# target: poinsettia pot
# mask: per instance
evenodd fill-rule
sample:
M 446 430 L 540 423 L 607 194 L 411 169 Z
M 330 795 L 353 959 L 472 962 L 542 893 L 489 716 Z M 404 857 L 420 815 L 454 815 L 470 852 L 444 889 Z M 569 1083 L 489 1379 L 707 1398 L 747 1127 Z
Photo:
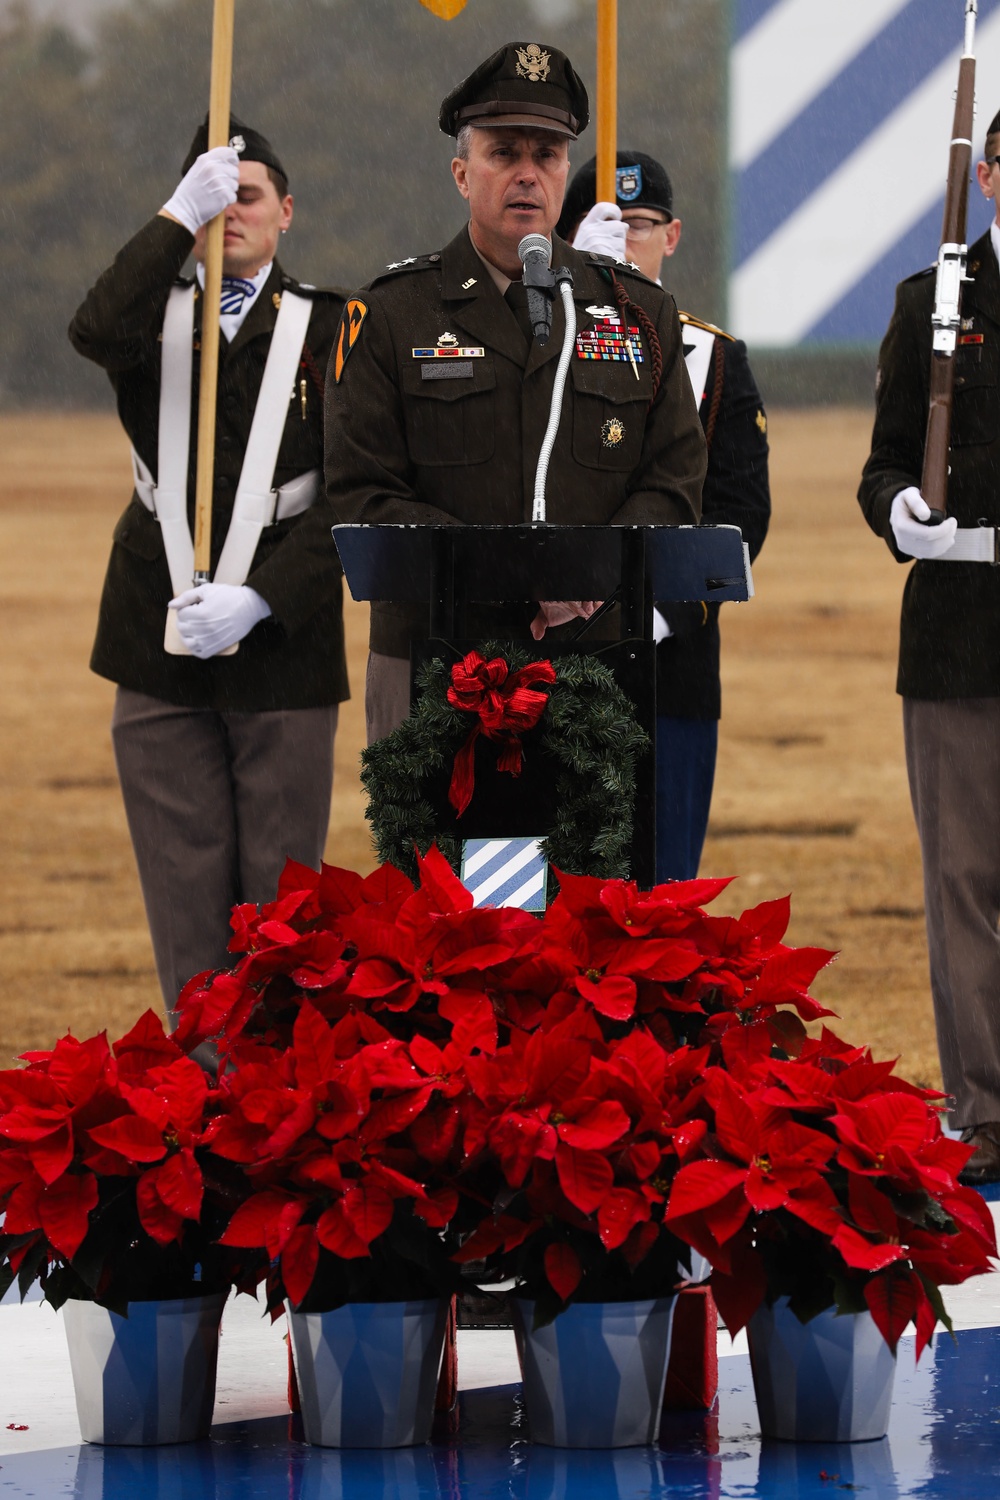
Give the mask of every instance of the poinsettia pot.
M 389 1448 L 421 1444 L 429 1440 L 448 1312 L 448 1298 L 433 1298 L 396 1302 L 349 1303 L 328 1312 L 299 1312 L 287 1306 L 306 1442 L 326 1447 Z
M 69 1299 L 63 1309 L 81 1434 L 85 1442 L 125 1445 L 147 1445 L 188 1442 L 207 1437 L 213 1417 L 220 1322 L 228 1294 L 221 1293 L 157 1301 L 130 1301 L 126 1318 L 92 1301 Z
M 513 1318 L 531 1440 L 548 1446 L 599 1449 L 642 1445 L 655 1442 L 661 1416 L 675 1301 L 670 1297 L 635 1301 L 571 1304 L 550 1323 L 535 1329 L 535 1301 L 525 1298 L 513 1298 Z
M 803 1324 L 791 1309 L 787 1298 L 779 1298 L 772 1305 L 762 1304 L 748 1324 L 749 1349 L 762 1436 L 793 1441 L 865 1441 L 884 1438 L 888 1426 L 897 1360 L 868 1312 L 838 1315 L 835 1308 L 827 1308 Z

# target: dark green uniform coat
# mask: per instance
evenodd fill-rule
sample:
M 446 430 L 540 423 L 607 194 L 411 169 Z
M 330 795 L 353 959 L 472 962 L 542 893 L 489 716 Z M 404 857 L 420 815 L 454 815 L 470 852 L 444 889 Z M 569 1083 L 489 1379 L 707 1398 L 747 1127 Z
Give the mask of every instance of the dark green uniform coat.
M 935 700 L 1000 696 L 1000 569 L 984 563 L 917 560 L 910 569 L 903 595 L 897 692 L 908 698 Z M 957 348 L 947 505 L 960 527 L 973 527 L 981 518 L 990 526 L 1000 526 L 1000 272 L 988 232 L 969 249 L 968 282 L 962 287 L 962 335 L 971 339 Z M 868 524 L 885 539 L 897 561 L 912 562 L 896 548 L 889 521 L 892 500 L 901 489 L 920 484 L 928 409 L 934 275 L 926 270 L 898 285 L 895 309 L 881 349 L 872 448 L 858 492 Z
M 367 311 L 336 381 L 337 358 L 328 375 L 327 490 L 338 520 L 373 523 L 515 524 L 530 521 L 537 458 L 547 420 L 564 327 L 561 302 L 554 305 L 551 337 L 545 346 L 529 345 L 464 228 L 443 251 L 388 270 L 357 297 Z M 616 264 L 613 270 L 656 327 L 664 358 L 661 385 L 653 398 L 652 363 L 645 336 L 638 380 L 630 362 L 572 359 L 547 486 L 547 520 L 564 524 L 694 524 L 699 518 L 706 445 L 683 361 L 679 321 L 672 298 L 641 275 Z M 596 320 L 587 307 L 615 306 L 607 257 L 580 254 L 554 236 L 552 264 L 572 267 L 578 330 L 592 329 Z M 396 657 L 409 655 L 410 640 L 426 633 L 427 610 L 380 602 L 372 607 L 371 650 Z M 470 610 L 469 635 L 529 638 L 528 625 L 538 607 L 533 603 Z M 433 347 L 448 333 L 462 346 L 485 349 L 460 378 L 426 378 L 415 349 Z M 546 634 L 555 644 L 573 633 L 573 625 Z
M 343 640 L 341 574 L 330 532 L 332 517 L 323 494 L 309 511 L 264 529 L 247 582 L 270 604 L 273 617 L 256 625 L 233 656 L 201 660 L 167 654 L 162 647 L 167 603 L 173 594 L 159 524 L 135 495 L 117 524 L 101 602 L 91 669 L 123 686 L 180 705 L 224 711 L 260 711 L 333 705 L 349 696 Z M 72 321 L 69 334 L 76 349 L 109 371 L 124 429 L 145 465 L 156 475 L 160 382 L 160 335 L 167 297 L 192 249 L 193 237 L 183 226 L 157 215 L 128 242 L 88 294 Z M 319 373 L 324 371 L 344 301 L 339 293 L 299 287 L 276 263 L 231 344 L 220 338 L 212 540 L 213 569 L 224 543 L 282 290 L 286 288 L 314 299 L 306 343 Z M 277 488 L 306 471 L 322 467 L 322 403 L 316 383 L 305 368 L 307 410 L 303 420 L 300 381 L 296 379 L 273 482 Z M 196 298 L 189 482 L 189 519 L 193 531 L 201 297 Z

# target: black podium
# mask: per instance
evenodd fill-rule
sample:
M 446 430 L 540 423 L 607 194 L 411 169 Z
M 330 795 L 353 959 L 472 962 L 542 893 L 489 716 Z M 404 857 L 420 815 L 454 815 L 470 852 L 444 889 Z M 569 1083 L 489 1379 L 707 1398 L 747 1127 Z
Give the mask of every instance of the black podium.
M 599 655 L 634 706 L 637 718 L 655 747 L 655 677 L 651 613 L 655 601 L 740 601 L 751 597 L 750 573 L 740 530 L 735 527 L 633 527 L 527 524 L 515 526 L 339 525 L 332 530 L 353 599 L 427 604 L 429 640 L 418 648 L 421 659 L 432 653 L 453 661 L 479 643 L 466 639 L 466 606 L 485 603 L 530 603 L 544 598 L 616 600 L 620 605 L 618 641 L 589 641 L 585 629 L 580 639 L 558 648 L 539 643 L 539 653 L 551 658 L 570 651 Z M 471 804 L 459 825 L 445 797 L 440 800 L 441 831 L 468 837 L 527 836 L 545 827 L 545 766 L 539 765 L 534 776 L 494 778 L 488 803 Z M 633 877 L 644 887 L 655 881 L 655 749 L 639 766 L 631 866 Z

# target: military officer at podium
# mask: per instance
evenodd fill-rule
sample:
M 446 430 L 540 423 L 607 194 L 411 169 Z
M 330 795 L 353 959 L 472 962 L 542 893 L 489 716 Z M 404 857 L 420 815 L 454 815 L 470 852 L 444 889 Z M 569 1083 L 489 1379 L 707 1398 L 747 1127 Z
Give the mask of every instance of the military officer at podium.
M 716 761 L 721 703 L 719 605 L 706 602 L 659 603 L 655 616 L 657 695 L 656 876 L 659 881 L 696 877 L 708 824 Z M 703 494 L 702 521 L 739 526 L 753 560 L 763 544 L 770 518 L 767 424 L 763 403 L 742 342 L 684 311 L 680 312 L 685 356 L 708 446 L 708 466 Z M 630 149 L 617 153 L 615 203 L 596 203 L 596 164 L 593 159 L 578 169 L 568 188 L 559 230 L 578 250 L 593 250 L 634 263 L 650 278 L 659 281 L 664 260 L 674 255 L 681 239 L 682 221 L 674 213 L 673 188 L 667 171 L 657 159 Z
M 284 168 L 269 140 L 233 118 L 229 145 L 208 152 L 205 126 L 195 136 L 174 195 L 123 248 L 75 313 L 69 336 L 78 351 L 107 370 L 133 452 L 134 492 L 115 529 L 91 662 L 92 670 L 118 684 L 112 723 L 113 745 L 167 1013 L 193 974 L 226 964 L 232 905 L 272 899 L 286 855 L 318 865 L 329 825 L 337 704 L 348 696 L 339 571 L 322 482 L 323 375 L 343 305 L 342 295 L 297 284 L 275 258 L 280 237 L 291 225 L 293 205 Z M 228 580 L 190 588 L 205 225 L 222 211 L 226 213 L 212 529 L 212 573 L 229 548 Z M 277 416 L 252 460 L 247 445 L 256 412 Z M 171 599 L 186 655 L 165 651 L 165 624 Z M 184 279 L 182 269 L 193 252 L 199 275 Z M 256 495 L 254 517 L 244 512 L 242 494 Z
M 444 99 L 438 119 L 443 132 L 457 139 L 451 169 L 456 189 L 468 204 L 469 221 L 444 249 L 428 254 L 406 253 L 347 303 L 327 381 L 327 489 L 339 521 L 376 523 L 520 524 L 531 520 L 535 466 L 546 427 L 564 324 L 556 301 L 551 336 L 543 346 L 533 339 L 517 246 L 526 234 L 537 233 L 552 241 L 552 264 L 572 269 L 578 333 L 547 482 L 547 520 L 565 524 L 693 524 L 699 517 L 706 458 L 704 437 L 684 364 L 680 324 L 672 299 L 642 274 L 598 254 L 580 254 L 552 235 L 561 211 L 569 169 L 569 146 L 587 126 L 589 110 L 586 89 L 566 57 L 555 48 L 532 42 L 502 46 Z M 372 608 L 366 707 L 369 742 L 393 730 L 409 712 L 409 646 L 427 630 L 427 608 L 376 602 Z M 595 601 L 537 601 L 523 605 L 482 606 L 469 613 L 468 633 L 479 638 L 565 640 Z M 615 625 L 602 620 L 594 629 L 614 635 Z

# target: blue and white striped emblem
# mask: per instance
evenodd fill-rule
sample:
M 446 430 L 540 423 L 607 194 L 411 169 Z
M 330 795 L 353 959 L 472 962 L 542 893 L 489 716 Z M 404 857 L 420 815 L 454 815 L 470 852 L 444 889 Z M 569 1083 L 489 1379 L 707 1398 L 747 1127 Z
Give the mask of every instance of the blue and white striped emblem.
M 547 863 L 540 851 L 540 840 L 522 838 L 518 839 L 471 839 L 464 842 L 461 875 L 463 882 L 472 894 L 475 906 L 512 907 L 539 912 L 544 910 Z
M 728 327 L 756 347 L 828 346 L 877 342 L 887 327 L 896 282 L 936 260 L 964 18 L 963 0 L 840 0 L 827 6 L 815 0 L 734 0 L 734 42 L 730 59 L 730 164 L 733 177 L 732 263 L 729 286 Z M 976 37 L 977 77 L 973 161 L 981 158 L 986 127 L 1000 104 L 1000 0 L 980 0 Z M 968 240 L 985 232 L 992 214 L 973 183 L 969 195 Z

